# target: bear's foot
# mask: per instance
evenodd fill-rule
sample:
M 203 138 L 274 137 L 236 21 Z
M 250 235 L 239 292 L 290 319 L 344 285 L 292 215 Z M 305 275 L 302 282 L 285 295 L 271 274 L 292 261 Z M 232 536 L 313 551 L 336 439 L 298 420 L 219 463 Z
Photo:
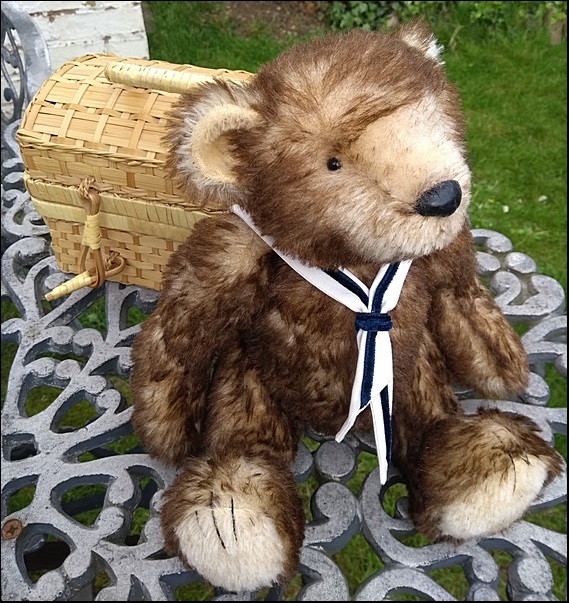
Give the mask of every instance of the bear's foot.
M 162 514 L 162 523 L 167 551 L 180 557 L 213 585 L 229 591 L 250 591 L 290 580 L 297 567 L 299 551 L 303 539 L 304 519 L 296 491 L 294 479 L 283 468 L 277 469 L 265 462 L 254 462 L 241 459 L 226 462 L 214 461 L 192 460 L 167 492 Z
M 521 518 L 538 496 L 545 485 L 562 471 L 561 456 L 539 436 L 537 427 L 528 418 L 494 410 L 481 410 L 477 415 L 449 419 L 441 423 L 429 436 L 426 442 L 415 489 L 411 494 L 414 521 L 418 529 L 432 538 L 459 541 L 479 538 L 497 533 Z

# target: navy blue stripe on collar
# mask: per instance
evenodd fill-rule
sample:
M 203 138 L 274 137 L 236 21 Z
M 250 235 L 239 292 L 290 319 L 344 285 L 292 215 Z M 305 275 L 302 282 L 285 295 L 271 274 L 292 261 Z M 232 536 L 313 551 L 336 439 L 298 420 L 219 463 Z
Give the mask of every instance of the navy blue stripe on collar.
M 369 300 L 368 296 L 349 276 L 344 273 L 340 271 L 326 270 L 325 273 L 347 289 L 351 292 L 358 296 L 359 298 L 364 304 L 367 307 Z
M 381 305 L 383 301 L 383 297 L 387 289 L 391 283 L 396 273 L 399 266 L 399 262 L 395 262 L 397 263 L 390 264 L 387 269 L 386 272 L 378 286 L 375 292 L 372 304 L 371 312 L 377 312 L 381 311 Z
M 381 403 L 384 423 L 384 429 L 386 445 L 387 459 L 388 464 L 391 460 L 392 450 L 392 433 L 391 418 L 389 404 L 389 394 L 387 386 L 383 388 L 380 394 Z

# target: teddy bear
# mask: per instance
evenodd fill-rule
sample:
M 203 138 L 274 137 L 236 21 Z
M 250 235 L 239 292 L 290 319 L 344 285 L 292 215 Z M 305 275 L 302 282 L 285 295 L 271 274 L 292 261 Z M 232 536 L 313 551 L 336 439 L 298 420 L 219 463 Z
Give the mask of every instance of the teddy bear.
M 170 257 L 156 308 L 143 324 L 132 346 L 133 426 L 147 452 L 176 470 L 176 478 L 165 491 L 160 514 L 166 549 L 218 588 L 240 592 L 286 583 L 296 572 L 306 522 L 291 466 L 305 429 L 340 440 L 348 433 L 374 433 L 382 484 L 390 462 L 400 469 L 409 492 L 411 518 L 418 530 L 434 540 L 465 541 L 496 533 L 522 517 L 544 486 L 562 471 L 562 459 L 529 419 L 491 408 L 466 415 L 456 397 L 456 383 L 496 400 L 523 393 L 528 383 L 528 361 L 519 338 L 476 275 L 476 252 L 468 221 L 471 181 L 459 95 L 445 73 L 440 46 L 428 25 L 419 19 L 389 32 L 350 31 L 326 34 L 287 48 L 245 82 L 212 79 L 184 92 L 171 113 L 167 132 L 168 168 L 182 195 L 196 204 L 215 200 L 227 210 L 198 221 L 188 238 Z

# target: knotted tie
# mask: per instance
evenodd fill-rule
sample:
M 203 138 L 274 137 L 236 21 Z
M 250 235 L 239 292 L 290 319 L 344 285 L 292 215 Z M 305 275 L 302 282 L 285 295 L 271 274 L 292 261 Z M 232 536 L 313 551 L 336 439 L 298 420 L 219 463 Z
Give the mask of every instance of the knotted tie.
M 391 422 L 393 391 L 393 374 L 392 351 L 389 333 L 392 325 L 389 313 L 396 305 L 412 260 L 407 260 L 381 267 L 369 289 L 354 275 L 346 269 L 327 271 L 305 265 L 275 248 L 273 238 L 261 234 L 246 211 L 234 205 L 231 210 L 242 219 L 292 268 L 317 288 L 356 313 L 355 325 L 358 350 L 357 364 L 348 417 L 335 438 L 338 442 L 342 441 L 353 425 L 358 415 L 370 405 L 376 443 L 380 481 L 385 485 L 391 453 Z

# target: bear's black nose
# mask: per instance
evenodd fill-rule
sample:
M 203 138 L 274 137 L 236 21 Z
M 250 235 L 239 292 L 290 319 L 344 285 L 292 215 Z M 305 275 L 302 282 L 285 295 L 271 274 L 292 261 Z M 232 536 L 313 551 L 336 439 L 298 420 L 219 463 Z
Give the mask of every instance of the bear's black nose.
M 417 200 L 416 209 L 418 213 L 424 216 L 431 216 L 446 217 L 452 215 L 459 206 L 461 202 L 462 191 L 458 182 L 454 180 L 449 180 L 441 183 L 421 194 Z

